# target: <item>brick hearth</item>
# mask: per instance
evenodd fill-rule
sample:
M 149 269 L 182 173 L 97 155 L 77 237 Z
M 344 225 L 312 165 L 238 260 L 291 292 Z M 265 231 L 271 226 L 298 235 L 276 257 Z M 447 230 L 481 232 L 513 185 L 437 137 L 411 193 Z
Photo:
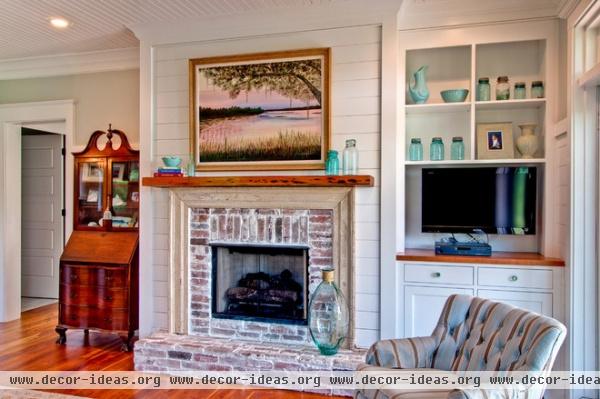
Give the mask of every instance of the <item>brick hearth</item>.
M 306 371 L 325 370 L 332 371 L 355 370 L 360 363 L 364 362 L 366 350 L 341 350 L 335 356 L 322 356 L 314 346 L 298 345 L 292 345 L 284 343 L 271 343 L 265 344 L 252 341 L 245 341 L 234 339 L 156 333 L 149 337 L 137 342 L 134 350 L 135 370 L 148 372 L 207 371 L 264 371 L 279 370 Z M 336 394 L 344 394 L 350 396 L 350 392 L 336 392 Z

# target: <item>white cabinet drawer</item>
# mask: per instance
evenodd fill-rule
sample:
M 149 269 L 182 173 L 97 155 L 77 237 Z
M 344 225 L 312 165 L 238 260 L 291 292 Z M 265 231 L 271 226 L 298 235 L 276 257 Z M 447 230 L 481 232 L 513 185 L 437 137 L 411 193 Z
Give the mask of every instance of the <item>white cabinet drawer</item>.
M 478 284 L 482 286 L 492 286 L 505 287 L 524 288 L 549 289 L 553 289 L 553 274 L 551 270 L 528 269 L 518 268 L 486 267 L 480 267 L 478 271 Z
M 441 265 L 421 264 L 406 264 L 404 276 L 405 282 L 443 284 L 472 285 L 474 281 L 474 271 L 473 267 L 465 266 Z

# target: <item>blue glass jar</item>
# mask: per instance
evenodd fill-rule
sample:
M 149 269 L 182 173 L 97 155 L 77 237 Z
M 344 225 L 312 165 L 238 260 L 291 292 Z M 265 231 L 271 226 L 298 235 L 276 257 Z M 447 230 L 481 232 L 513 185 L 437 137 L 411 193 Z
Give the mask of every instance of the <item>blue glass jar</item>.
M 478 80 L 477 93 L 477 101 L 490 101 L 490 87 L 489 78 L 485 77 L 486 78 L 481 78 Z
M 322 281 L 312 295 L 309 306 L 308 319 L 309 332 L 314 342 L 322 355 L 333 355 L 337 353 L 339 348 L 347 337 L 349 324 L 349 311 L 344 296 L 334 282 L 334 271 L 331 269 L 326 269 L 322 271 Z
M 435 161 L 439 161 L 444 160 L 444 145 L 441 137 L 434 137 L 432 140 L 430 147 L 430 160 Z
M 335 150 L 329 150 L 325 166 L 326 171 L 326 175 L 338 175 L 339 173 L 339 165 L 338 152 Z
M 525 99 L 526 97 L 526 84 L 523 82 L 516 82 L 514 88 L 514 99 Z
M 451 159 L 454 160 L 464 160 L 465 158 L 465 149 L 463 139 L 462 137 L 453 137 L 451 147 Z
M 345 143 L 345 147 L 343 151 L 343 158 L 342 162 L 344 175 L 358 175 L 358 151 L 356 147 L 356 139 L 348 139 Z
M 542 81 L 533 81 L 531 87 L 531 98 L 544 98 L 544 85 Z
M 423 159 L 423 147 L 420 138 L 411 138 L 411 143 L 409 147 L 409 160 L 412 161 L 422 161 Z

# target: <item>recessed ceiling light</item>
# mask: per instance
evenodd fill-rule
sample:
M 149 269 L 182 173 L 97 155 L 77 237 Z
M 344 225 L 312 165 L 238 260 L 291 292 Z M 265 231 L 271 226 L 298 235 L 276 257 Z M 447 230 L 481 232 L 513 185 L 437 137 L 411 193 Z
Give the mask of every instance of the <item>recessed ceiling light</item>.
M 57 17 L 54 17 L 50 18 L 50 23 L 53 27 L 61 29 L 67 28 L 70 24 L 69 21 L 63 18 Z

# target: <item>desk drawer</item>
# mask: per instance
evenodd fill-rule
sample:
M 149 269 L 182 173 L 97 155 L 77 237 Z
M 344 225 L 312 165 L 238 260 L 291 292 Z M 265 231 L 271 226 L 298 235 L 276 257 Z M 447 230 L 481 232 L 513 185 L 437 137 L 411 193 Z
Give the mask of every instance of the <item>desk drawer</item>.
M 60 289 L 60 304 L 83 306 L 92 306 L 100 308 L 124 308 L 128 306 L 128 289 L 115 289 L 102 286 L 93 286 L 69 284 L 61 284 Z
M 64 305 L 60 304 L 60 323 L 69 327 L 84 328 L 97 328 L 107 330 L 127 330 L 128 326 L 128 313 L 127 309 L 114 309 L 108 310 L 98 309 L 91 307 Z
M 90 266 L 64 264 L 61 268 L 60 277 L 61 283 L 65 284 L 114 287 L 118 288 L 127 286 L 127 269 L 120 267 L 112 267 Z
M 480 267 L 478 274 L 478 285 L 485 286 L 512 287 L 517 288 L 553 289 L 553 274 L 551 270 L 528 269 L 520 268 L 484 267 Z
M 472 285 L 474 281 L 474 271 L 473 267 L 467 266 L 442 265 L 422 264 L 406 264 L 404 276 L 405 282 L 444 284 L 467 285 Z

